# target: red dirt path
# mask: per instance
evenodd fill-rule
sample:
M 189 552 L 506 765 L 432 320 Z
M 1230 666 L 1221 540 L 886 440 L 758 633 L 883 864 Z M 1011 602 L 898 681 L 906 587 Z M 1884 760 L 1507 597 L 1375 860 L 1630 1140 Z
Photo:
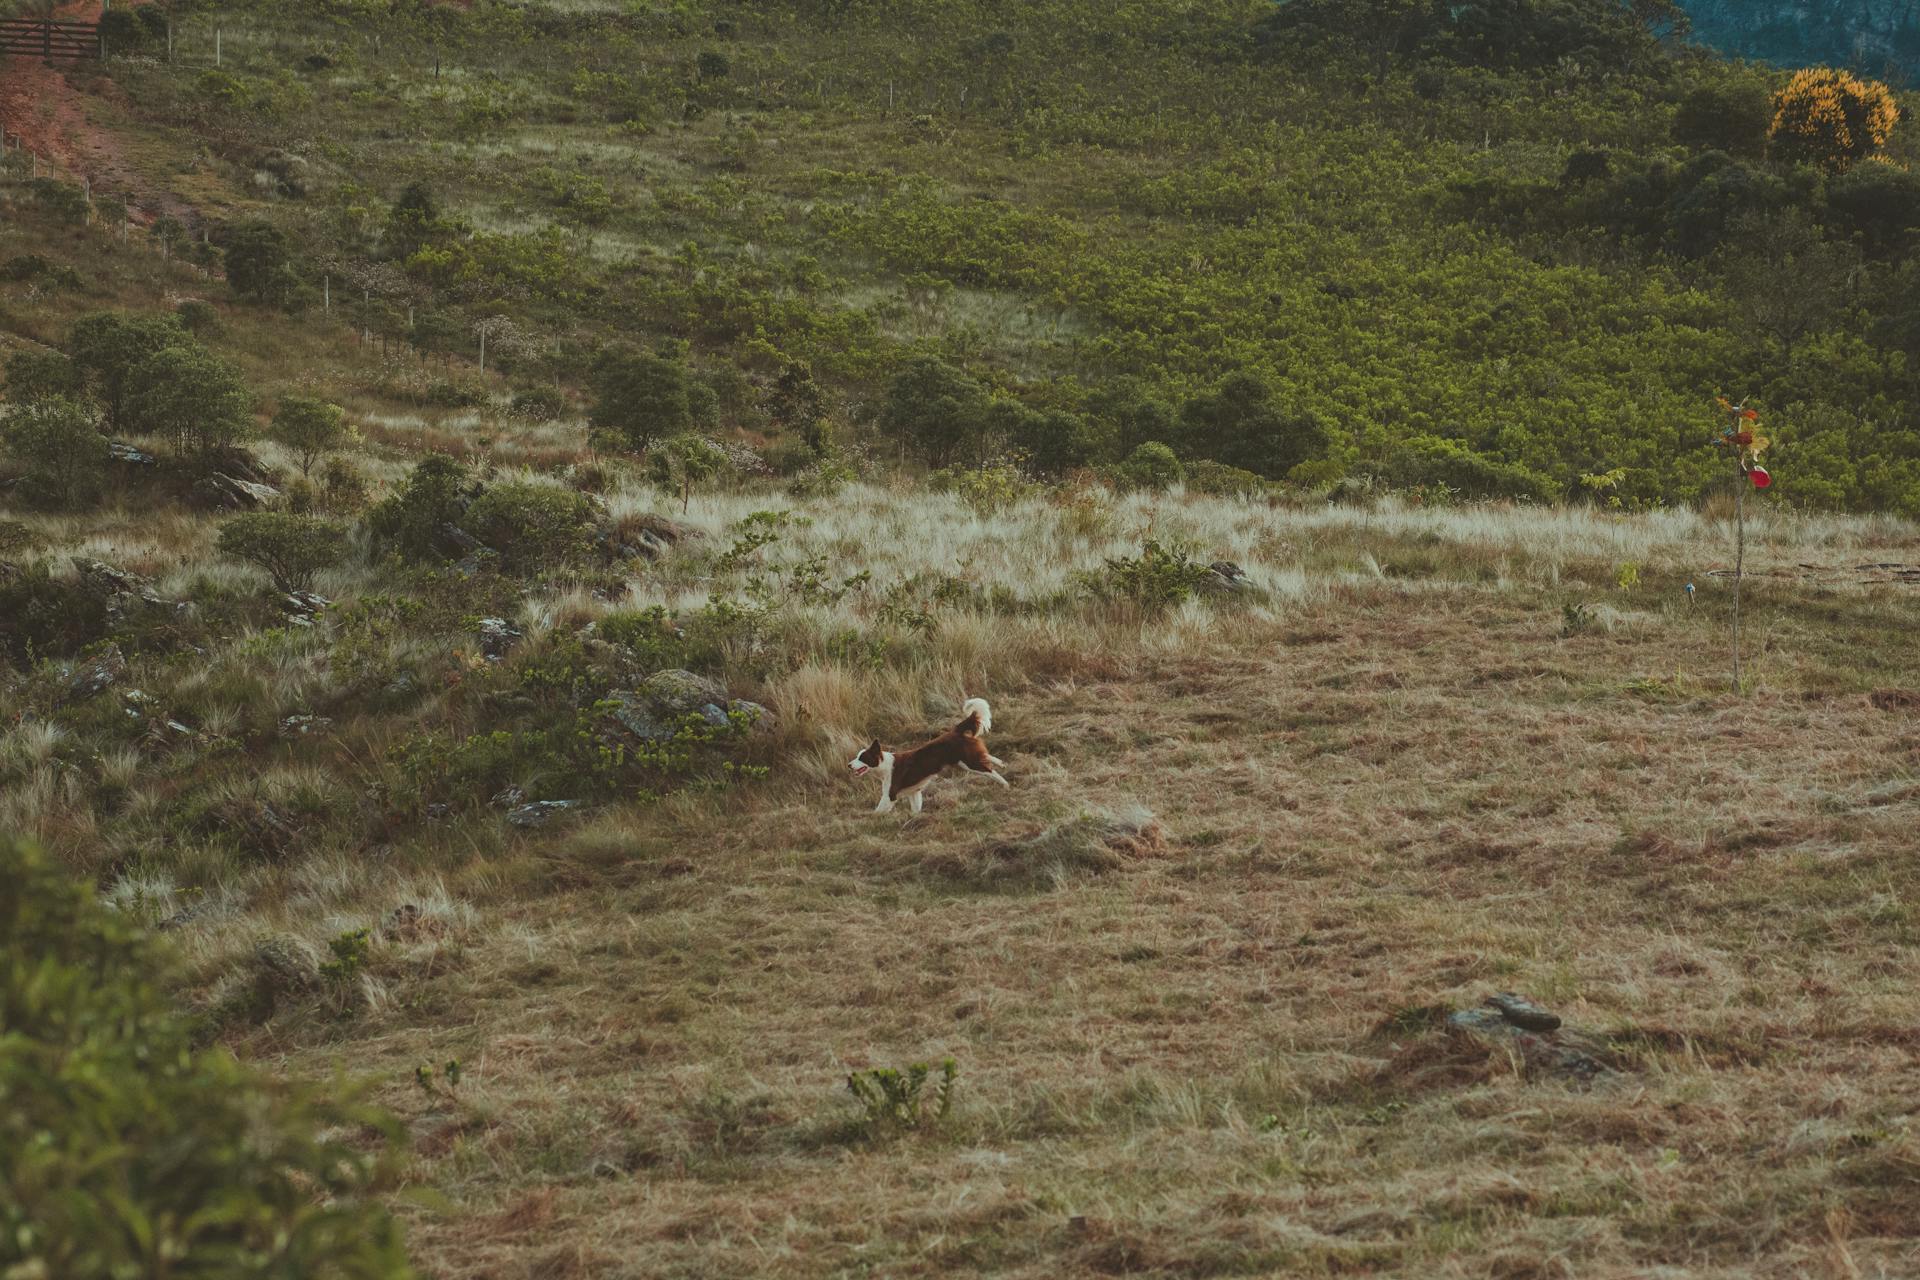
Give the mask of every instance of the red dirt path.
M 24 138 L 25 148 L 71 174 L 89 179 L 96 193 L 126 197 L 134 220 L 145 224 L 162 211 L 178 215 L 189 211 L 169 194 L 155 191 L 127 162 L 117 138 L 92 123 L 86 111 L 86 95 L 69 83 L 66 72 L 87 63 L 46 65 L 38 57 L 16 56 L 0 61 L 0 121 L 8 135 Z M 69 0 L 55 7 L 55 19 L 92 23 L 100 18 L 102 0 Z M 122 7 L 132 7 L 143 0 L 120 0 Z

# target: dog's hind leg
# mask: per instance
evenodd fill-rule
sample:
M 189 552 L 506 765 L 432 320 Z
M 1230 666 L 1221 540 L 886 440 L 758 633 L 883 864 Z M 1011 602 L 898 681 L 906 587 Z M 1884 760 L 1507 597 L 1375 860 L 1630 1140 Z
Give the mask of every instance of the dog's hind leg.
M 988 762 L 996 769 L 1002 768 L 1006 767 L 1005 762 L 997 757 L 988 754 L 987 758 Z
M 910 807 L 913 814 L 917 815 L 921 813 L 923 804 L 924 794 L 917 791 L 912 795 Z
M 998 782 L 1004 787 L 1010 787 L 1010 782 L 997 771 L 989 770 L 988 775 Z

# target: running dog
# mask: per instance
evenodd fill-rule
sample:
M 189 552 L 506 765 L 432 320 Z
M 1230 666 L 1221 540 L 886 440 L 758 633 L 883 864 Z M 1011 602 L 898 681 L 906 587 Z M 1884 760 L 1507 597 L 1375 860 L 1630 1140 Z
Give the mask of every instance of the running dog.
M 934 777 L 950 766 L 959 765 L 970 773 L 986 775 L 1006 787 L 1011 785 L 998 771 L 1005 763 L 989 753 L 983 740 L 992 725 L 991 708 L 983 698 L 969 698 L 963 705 L 963 719 L 952 729 L 918 747 L 898 753 L 884 749 L 877 739 L 848 763 L 856 777 L 878 770 L 883 791 L 875 812 L 889 812 L 898 800 L 909 799 L 912 813 L 917 814 L 922 810 L 924 790 Z

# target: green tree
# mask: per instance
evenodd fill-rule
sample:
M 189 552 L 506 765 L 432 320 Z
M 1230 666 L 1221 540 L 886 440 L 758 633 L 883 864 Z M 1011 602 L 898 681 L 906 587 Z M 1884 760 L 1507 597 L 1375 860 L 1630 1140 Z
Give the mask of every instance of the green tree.
M 175 967 L 171 955 L 143 936 L 127 915 L 106 909 L 49 858 L 18 842 L 0 841 L 0 1195 L 0 1274 L 22 1277 L 194 1276 L 327 1277 L 331 1280 L 409 1280 L 401 1230 L 372 1197 L 390 1174 L 402 1129 L 385 1113 L 254 1072 L 223 1048 L 201 1049 L 163 985 Z
M 6 400 L 16 405 L 57 397 L 75 398 L 85 392 L 79 368 L 68 357 L 52 351 L 23 351 L 15 354 L 6 364 L 4 383 L 0 385 Z
M 310 475 L 314 464 L 325 454 L 342 447 L 354 438 L 352 429 L 346 424 L 344 408 L 315 398 L 288 396 L 281 399 L 269 433 L 271 437 L 295 452 L 303 475 Z
M 1828 241 L 1804 210 L 1790 209 L 1773 216 L 1751 216 L 1738 220 L 1720 258 L 1728 293 L 1733 300 L 1738 321 L 1779 348 L 1782 362 L 1790 362 L 1797 343 L 1832 320 L 1846 299 L 1859 264 L 1851 248 Z
M 596 515 L 594 504 L 585 494 L 559 486 L 522 483 L 503 483 L 490 486 L 463 512 L 462 528 L 500 554 L 504 567 L 517 572 L 535 572 L 581 560 L 591 551 Z
M 669 439 L 649 457 L 652 477 L 661 487 L 678 491 L 682 499 L 683 515 L 688 510 L 691 494 L 696 485 L 706 483 L 726 470 L 730 464 L 727 454 L 718 444 L 701 436 L 689 434 Z
M 437 559 L 448 526 L 456 524 L 463 516 L 467 506 L 465 466 L 449 456 L 434 453 L 415 464 L 401 488 L 367 513 L 368 529 L 377 548 L 393 551 L 406 560 Z
M 442 229 L 440 208 L 430 189 L 417 180 L 404 188 L 390 209 L 383 235 L 384 244 L 390 256 L 399 259 L 406 259 L 438 235 Z
M 23 484 L 34 497 L 48 505 L 70 507 L 81 505 L 96 494 L 108 460 L 107 441 L 98 430 L 89 410 L 68 398 L 53 397 L 15 406 L 0 419 L 0 435 L 10 455 L 24 466 Z
M 1677 103 L 1672 134 L 1679 143 L 1698 150 L 1717 150 L 1745 160 L 1763 159 L 1774 109 L 1770 90 L 1760 77 L 1745 75 L 1693 88 Z
M 166 438 L 179 456 L 205 460 L 245 438 L 252 430 L 253 397 L 225 362 L 197 345 L 182 344 L 158 351 L 141 362 L 128 378 L 129 427 Z
M 175 316 L 164 314 L 97 313 L 78 320 L 69 332 L 68 351 L 88 390 L 102 407 L 108 429 L 118 431 L 128 427 L 128 388 L 136 367 L 165 348 L 188 345 L 194 341 Z
M 825 415 L 826 409 L 824 394 L 814 378 L 810 366 L 803 360 L 787 359 L 782 364 L 767 402 L 767 415 L 781 431 L 796 433 L 809 450 L 817 455 L 824 453 L 830 441 Z
M 646 353 L 628 350 L 609 350 L 598 359 L 589 375 L 589 390 L 592 400 L 588 419 L 593 426 L 617 434 L 631 448 L 644 452 L 659 440 L 686 432 L 693 424 L 693 407 L 687 371 L 681 363 Z
M 262 219 L 252 219 L 240 223 L 230 230 L 224 249 L 225 269 L 229 284 L 235 293 L 258 303 L 292 308 L 302 291 L 302 283 L 295 268 L 291 243 L 285 232 L 275 225 Z
M 988 397 L 983 386 L 960 370 L 935 357 L 916 357 L 889 383 L 879 418 L 880 429 L 936 470 L 985 456 L 989 444 Z
M 321 518 L 277 512 L 252 512 L 233 517 L 221 526 L 216 545 L 221 554 L 263 568 L 281 591 L 306 590 L 317 572 L 339 560 L 345 548 L 345 532 L 338 526 Z
M 1283 478 L 1291 468 L 1324 454 L 1329 442 L 1327 427 L 1315 415 L 1292 408 L 1277 398 L 1266 382 L 1255 374 L 1240 371 L 1225 378 L 1214 391 L 1190 399 L 1182 410 L 1182 441 L 1186 455 L 1204 457 L 1272 478 Z

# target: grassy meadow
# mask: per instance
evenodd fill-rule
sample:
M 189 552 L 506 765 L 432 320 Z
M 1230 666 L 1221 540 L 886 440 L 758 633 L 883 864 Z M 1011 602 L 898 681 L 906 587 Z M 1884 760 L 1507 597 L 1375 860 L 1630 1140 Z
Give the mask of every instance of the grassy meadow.
M 1616 7 L 1527 0 L 1516 12 L 1584 15 L 1577 55 L 1435 31 L 1393 46 L 1269 28 L 1269 6 L 1239 3 L 378 4 L 181 6 L 171 60 L 159 38 L 59 76 L 19 130 L 50 158 L 0 157 L 0 851 L 20 836 L 158 944 L 157 996 L 197 1049 L 274 1082 L 362 1083 L 405 1155 L 353 1193 L 322 1180 L 341 1153 L 386 1151 L 378 1119 L 342 1112 L 305 1173 L 260 1177 L 314 1212 L 369 1198 L 401 1223 L 416 1274 L 458 1280 L 719 1276 L 1889 1277 L 1920 1274 L 1920 861 L 1920 433 L 1914 425 L 1914 129 L 1846 172 L 1798 162 L 1747 116 L 1786 78 L 1633 29 L 1621 54 Z M 890 815 L 846 761 L 873 737 L 900 748 L 951 726 L 965 697 L 988 697 L 1011 790 L 954 775 Z M 1582 1076 L 1446 1022 L 1507 990 L 1551 1008 L 1597 1066 Z M 1758 401 L 1778 482 L 1737 505 L 1715 395 Z M 18 1225 L 0 1196 L 0 1276 L 65 1278 Z M 341 431 L 309 458 L 283 427 L 302 396 L 338 406 Z M 237 536 L 267 516 L 319 548 L 292 569 Z M 113 1223 L 157 1275 L 178 1221 Z M 635 413 L 602 375 L 609 351 L 655 381 Z M 0 1192 L 41 1194 L 18 1153 L 0 1126 Z M 208 499 L 210 476 L 273 486 L 242 513 Z M 391 1280 L 405 1269 L 289 1263 L 274 1273 Z M 1740 681 L 1732 672 L 1737 511 L 1744 511 Z M 0 1020 L 0 1103 L 30 1076 Z M 178 408 L 109 408 L 118 376 Z M 201 383 L 182 391 L 151 372 L 168 351 Z M 59 1003 L 0 989 L 0 1019 Z M 247 285 L 246 244 L 280 253 Z

